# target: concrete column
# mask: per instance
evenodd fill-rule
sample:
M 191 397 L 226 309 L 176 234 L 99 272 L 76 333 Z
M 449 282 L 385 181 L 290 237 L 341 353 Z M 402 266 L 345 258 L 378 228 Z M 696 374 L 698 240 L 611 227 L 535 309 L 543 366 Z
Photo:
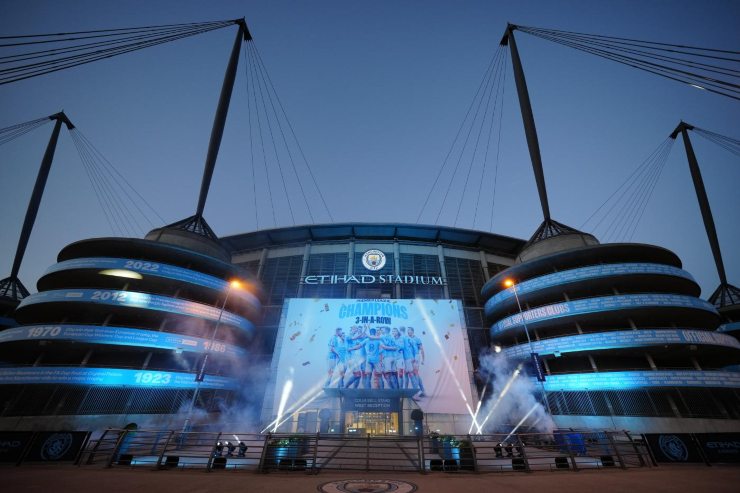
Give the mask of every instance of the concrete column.
M 658 370 L 657 366 L 654 361 L 650 354 L 646 353 L 644 354 L 650 366 L 651 370 Z
M 444 257 L 444 249 L 442 245 L 438 243 L 438 260 L 439 258 L 441 276 L 446 280 L 447 279 L 447 275 Z M 444 293 L 444 297 L 448 300 L 450 296 L 449 292 L 449 288 L 447 284 L 443 285 Z
M 604 399 L 608 407 L 612 422 L 614 429 L 616 429 L 616 425 L 614 421 L 615 411 L 611 401 L 608 397 Z
M 355 245 L 355 241 L 353 240 L 349 242 L 348 259 L 348 265 L 347 274 L 350 276 L 354 274 L 354 261 Z M 346 286 L 346 297 L 351 299 L 351 292 L 352 284 L 348 283 Z
M 599 372 L 598 368 L 593 357 L 590 355 L 588 355 L 588 359 L 592 368 L 594 372 Z
M 703 370 L 702 369 L 700 365 L 694 356 L 691 356 L 691 361 L 694 366 L 695 369 L 699 371 Z
M 670 406 L 676 417 L 681 418 L 682 416 L 673 398 L 670 394 L 666 394 L 666 397 L 668 401 Z
M 263 248 L 261 252 L 258 268 L 257 273 L 257 277 L 260 279 L 266 262 L 268 252 L 268 248 Z
M 91 349 L 89 350 L 88 350 L 80 364 L 80 366 L 86 366 L 93 353 L 93 350 Z
M 547 359 L 543 358 L 541 360 L 543 364 L 545 371 L 547 375 L 550 375 L 551 373 Z
M 479 251 L 481 261 L 482 269 L 483 267 L 484 277 L 486 282 L 490 280 L 490 273 L 488 268 L 488 264 L 485 252 L 481 250 L 482 251 Z
M 308 264 L 310 259 L 311 247 L 311 243 L 307 242 L 304 248 L 304 252 L 303 257 L 300 278 L 301 280 L 306 276 L 307 272 Z M 302 297 L 304 284 L 301 282 L 299 282 L 297 297 Z M 261 261 L 260 265 L 263 263 Z

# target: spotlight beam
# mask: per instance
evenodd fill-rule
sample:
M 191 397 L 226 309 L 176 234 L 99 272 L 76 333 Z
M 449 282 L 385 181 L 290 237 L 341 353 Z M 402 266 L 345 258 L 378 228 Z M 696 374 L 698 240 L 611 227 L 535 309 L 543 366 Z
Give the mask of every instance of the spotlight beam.
M 275 430 L 286 421 L 292 418 L 295 414 L 299 412 L 303 409 L 320 395 L 324 391 L 317 393 L 311 398 L 302 405 L 296 409 L 289 415 L 284 419 L 275 425 Z M 262 433 L 268 429 L 270 425 L 264 430 L 263 429 Z
M 290 368 L 291 377 L 285 382 L 281 396 L 276 421 L 280 421 L 286 406 L 287 400 L 292 390 L 293 385 L 293 381 L 292 377 L 293 373 L 293 368 Z M 272 432 L 276 432 L 278 425 L 276 424 Z
M 291 413 L 291 416 L 305 407 L 310 402 L 314 400 L 323 393 L 323 379 L 307 391 L 290 406 L 288 408 L 284 413 Z M 266 425 L 266 427 L 260 432 L 264 433 L 279 421 L 277 418 Z M 308 400 L 304 403 L 307 398 Z
M 518 423 L 506 437 L 503 441 L 506 442 L 518 429 L 534 411 L 537 407 L 540 404 L 536 403 L 532 406 L 532 407 Z
M 474 426 L 479 430 L 477 434 L 481 434 L 482 430 L 481 426 L 477 422 L 477 417 L 479 413 L 482 406 L 482 402 L 484 398 L 487 386 L 488 386 L 488 380 L 484 387 L 479 400 L 477 404 L 475 414 L 473 417 L 473 421 L 470 426 L 468 434 L 471 434 Z
M 493 405 L 487 414 L 485 418 L 481 424 L 481 429 L 485 423 L 486 423 L 500 403 L 502 399 L 508 392 L 516 377 L 520 374 L 522 366 L 521 362 L 514 371 L 512 375 L 509 379 Z
M 474 423 L 477 426 L 475 414 L 472 409 L 466 397 L 462 387 L 456 376 L 456 375 L 448 358 L 437 333 L 436 329 L 429 318 L 423 303 L 419 303 L 418 306 L 423 318 L 425 324 L 432 335 L 436 346 L 438 347 L 444 363 L 456 386 L 461 395 L 462 399 L 465 404 L 468 411 L 472 418 Z
M 312 398 L 315 394 L 319 394 L 323 392 L 323 380 L 317 381 L 316 385 L 315 385 L 309 389 L 300 397 L 293 403 L 289 406 L 285 412 L 292 412 L 295 408 L 303 403 L 307 399 Z M 279 420 L 277 418 L 269 423 L 263 431 L 263 432 L 267 430 Z

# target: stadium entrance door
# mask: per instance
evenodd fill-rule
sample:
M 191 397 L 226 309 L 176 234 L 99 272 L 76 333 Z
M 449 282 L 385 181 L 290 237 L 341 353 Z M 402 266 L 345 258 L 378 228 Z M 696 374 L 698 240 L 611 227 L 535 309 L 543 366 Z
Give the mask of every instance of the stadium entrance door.
M 371 435 L 375 436 L 382 435 L 399 435 L 399 412 L 375 412 L 351 411 L 345 413 L 345 426 L 348 434 L 367 435 Z

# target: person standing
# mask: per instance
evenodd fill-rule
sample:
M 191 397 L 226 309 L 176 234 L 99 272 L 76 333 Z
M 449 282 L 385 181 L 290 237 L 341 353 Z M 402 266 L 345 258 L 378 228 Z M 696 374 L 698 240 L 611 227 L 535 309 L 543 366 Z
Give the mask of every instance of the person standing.
M 394 389 L 398 388 L 398 381 L 396 373 L 396 355 L 398 348 L 395 344 L 395 340 L 391 333 L 390 327 L 385 326 L 381 328 L 382 333 L 381 340 L 381 362 L 383 371 L 383 375 L 387 383 L 389 388 Z
M 383 389 L 382 369 L 382 365 L 380 361 L 381 342 L 380 337 L 377 333 L 376 327 L 369 329 L 367 340 L 366 338 L 364 345 L 366 356 L 366 369 L 368 374 L 366 378 L 366 388 Z M 372 374 L 372 384 L 370 381 L 370 377 Z
M 395 361 L 396 376 L 397 388 L 404 388 L 404 373 L 405 375 L 404 367 L 405 363 L 403 353 L 404 338 L 398 328 L 392 328 L 392 336 L 396 349 L 393 353 L 393 357 Z
M 417 387 L 420 391 L 419 397 L 423 397 L 426 395 L 423 383 L 419 371 L 420 364 L 423 365 L 425 360 L 425 353 L 423 345 L 419 337 L 415 336 L 414 329 L 411 327 L 407 327 L 407 332 L 413 355 L 412 367 L 414 378 Z
M 325 387 L 331 387 L 335 371 L 339 371 L 339 378 L 337 384 L 337 388 L 343 388 L 346 369 L 347 346 L 342 328 L 337 328 L 334 335 L 329 339 L 329 353 L 327 356 L 328 372 L 328 376 Z
M 347 338 L 347 358 L 348 372 L 351 372 L 351 377 L 347 384 L 347 388 L 358 388 L 359 385 L 363 378 L 365 362 L 364 349 L 364 345 L 365 337 L 360 326 L 351 326 L 350 337 Z
M 417 388 L 416 382 L 415 382 L 413 369 L 414 351 L 413 344 L 406 331 L 407 331 L 406 327 L 400 327 L 401 338 L 402 340 L 401 351 L 404 362 L 404 379 L 403 388 Z

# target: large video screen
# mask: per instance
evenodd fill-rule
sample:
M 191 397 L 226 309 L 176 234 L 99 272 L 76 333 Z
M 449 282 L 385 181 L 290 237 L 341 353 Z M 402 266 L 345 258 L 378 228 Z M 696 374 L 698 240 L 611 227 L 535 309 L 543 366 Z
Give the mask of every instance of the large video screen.
M 373 300 L 355 299 L 287 299 L 283 308 L 282 335 L 277 368 L 274 409 L 293 407 L 313 394 L 340 395 L 342 389 L 367 389 L 372 396 L 399 395 L 414 399 L 423 412 L 467 414 L 472 401 L 471 378 L 468 365 L 467 346 L 460 302 L 453 300 L 386 299 Z

